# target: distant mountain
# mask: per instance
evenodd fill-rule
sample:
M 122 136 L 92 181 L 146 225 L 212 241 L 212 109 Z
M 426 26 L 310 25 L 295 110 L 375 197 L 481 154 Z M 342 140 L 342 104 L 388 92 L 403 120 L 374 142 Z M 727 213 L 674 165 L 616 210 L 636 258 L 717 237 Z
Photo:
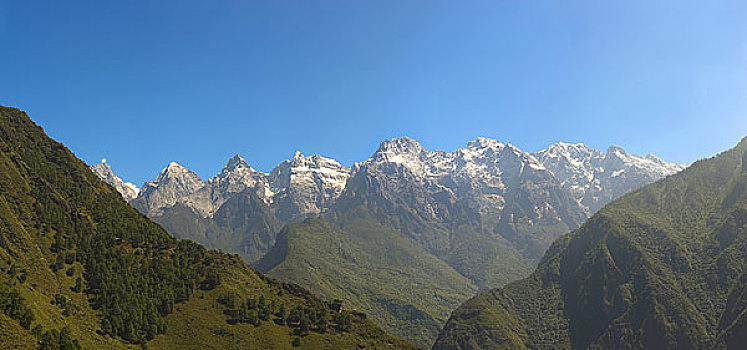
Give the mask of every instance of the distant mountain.
M 107 163 L 103 162 L 103 163 L 93 165 L 91 168 L 94 173 L 107 183 L 114 187 L 122 196 L 126 201 L 130 201 L 134 199 L 138 196 L 139 191 L 138 187 L 131 183 L 125 182 L 115 175 Z
M 12 108 L 0 107 L 0 272 L 0 348 L 7 349 L 235 349 L 415 349 L 413 345 L 385 333 L 362 313 L 351 311 L 346 304 L 321 300 L 297 285 L 282 283 L 252 271 L 236 257 L 205 249 L 194 243 L 177 240 L 125 203 L 115 189 L 102 181 L 64 146 L 52 140 L 22 112 Z M 194 192 L 199 180 L 184 168 L 172 163 L 150 186 L 147 194 L 148 204 L 173 203 L 179 191 Z M 233 208 L 251 207 L 259 202 L 253 197 L 234 196 L 225 202 Z
M 664 162 L 652 156 L 644 157 L 629 155 L 617 147 L 604 154 L 582 145 L 557 144 L 539 153 L 527 153 L 514 146 L 482 137 L 453 152 L 430 151 L 407 137 L 385 140 L 370 158 L 347 169 L 328 157 L 295 155 L 292 160 L 282 162 L 268 174 L 255 171 L 238 156 L 231 159 L 220 174 L 204 183 L 188 170 L 174 170 L 173 181 L 163 173 L 142 189 L 140 197 L 130 203 L 179 238 L 188 238 L 217 249 L 240 254 L 251 263 L 273 250 L 255 266 L 272 276 L 303 285 L 328 298 L 338 298 L 365 311 L 392 332 L 429 347 L 452 309 L 479 290 L 494 288 L 528 275 L 554 238 L 579 226 L 601 205 L 633 189 L 682 169 L 680 165 Z M 375 276 L 376 283 L 355 276 L 366 273 Z M 322 223 L 301 219 L 322 215 Z M 339 261 L 352 262 L 341 272 Z M 283 225 L 295 222 L 293 229 L 280 230 Z M 392 259 L 382 260 L 377 254 L 391 254 Z
M 548 169 L 552 171 L 563 186 L 592 213 L 598 210 L 607 203 L 634 189 L 684 169 L 682 165 L 666 162 L 659 158 L 650 154 L 644 157 L 628 154 L 621 148 L 616 146 L 610 146 L 606 153 L 591 149 L 582 143 L 570 144 L 560 142 L 552 145 L 548 149 L 535 153 L 534 156 Z
M 628 194 L 604 207 L 577 230 L 558 239 L 548 251 L 532 275 L 471 299 L 454 312 L 438 338 L 433 350 L 475 349 L 744 349 L 747 338 L 747 137 L 734 148 L 709 159 L 699 161 L 683 171 Z M 639 170 L 662 163 L 650 156 L 637 161 Z M 630 157 L 614 148 L 611 152 L 615 162 L 630 161 Z M 569 151 L 555 154 L 570 154 L 573 148 L 563 146 Z M 624 167 L 625 173 L 634 173 L 632 168 Z
M 423 345 L 431 345 L 437 334 L 432 325 L 444 323 L 450 310 L 475 290 L 499 286 L 527 275 L 554 238 L 579 226 L 589 216 L 589 210 L 533 155 L 494 140 L 481 138 L 454 152 L 427 151 L 409 137 L 384 141 L 370 159 L 355 165 L 344 190 L 326 212 L 324 224 L 306 222 L 290 227 L 280 235 L 274 249 L 256 265 L 260 270 L 284 280 L 295 281 L 322 295 L 339 298 L 366 311 L 389 331 Z
M 254 170 L 242 157 L 235 155 L 227 163 L 220 173 L 206 181 L 202 181 L 197 175 L 175 162 L 170 163 L 154 180 L 144 185 L 139 196 L 130 200 L 130 204 L 160 224 L 177 237 L 190 239 L 212 248 L 239 254 L 248 262 L 256 261 L 273 246 L 277 232 L 284 223 L 302 220 L 307 217 L 321 214 L 342 191 L 350 172 L 334 160 L 315 155 L 307 157 L 297 151 L 291 160 L 282 162 L 268 174 Z
M 350 171 L 334 160 L 317 155 L 309 156 L 304 156 L 300 152 L 296 152 L 291 160 L 282 162 L 269 173 L 268 180 L 272 196 L 271 201 L 277 209 L 278 219 L 284 222 L 298 221 L 306 217 L 321 214 L 341 193 L 345 188 Z

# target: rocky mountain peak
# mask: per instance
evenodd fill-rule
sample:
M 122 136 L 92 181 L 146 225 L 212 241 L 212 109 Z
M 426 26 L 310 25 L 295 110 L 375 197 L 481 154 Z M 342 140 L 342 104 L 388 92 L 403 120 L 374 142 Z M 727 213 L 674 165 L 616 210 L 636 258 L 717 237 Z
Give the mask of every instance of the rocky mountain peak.
M 250 171 L 254 171 L 244 159 L 240 155 L 236 154 L 229 159 L 227 163 L 222 170 L 221 173 L 227 173 L 236 171 L 238 169 L 246 169 Z
M 291 162 L 297 160 L 301 160 L 305 158 L 306 158 L 300 150 L 296 150 L 294 153 L 293 157 L 291 158 Z
M 500 150 L 502 150 L 504 154 L 511 154 L 522 157 L 523 157 L 529 154 L 527 154 L 517 147 L 509 143 L 508 143 Z
M 610 145 L 607 150 L 607 154 L 621 155 L 625 155 L 627 154 L 623 148 L 619 146 L 614 145 Z
M 211 217 L 228 200 L 236 194 L 250 190 L 271 207 L 282 222 L 291 222 L 325 212 L 349 186 L 348 181 L 352 175 L 359 174 L 371 182 L 352 181 L 353 187 L 373 184 L 375 188 L 365 189 L 381 194 L 380 198 L 403 204 L 403 188 L 409 191 L 408 209 L 424 218 L 449 217 L 449 209 L 457 200 L 468 204 L 470 209 L 491 218 L 504 218 L 502 210 L 512 210 L 515 218 L 524 216 L 548 222 L 566 221 L 569 227 L 576 224 L 579 213 L 592 213 L 608 202 L 629 191 L 679 170 L 682 166 L 665 162 L 654 156 L 643 157 L 627 153 L 619 147 L 611 146 L 606 153 L 592 149 L 581 143 L 558 142 L 537 153 L 524 152 L 516 146 L 486 137 L 479 137 L 462 148 L 449 152 L 427 150 L 409 136 L 384 140 L 370 158 L 355 165 L 352 171 L 335 160 L 318 155 L 305 155 L 297 150 L 291 158 L 280 163 L 268 174 L 256 171 L 239 155 L 232 156 L 218 175 L 203 183 L 197 175 L 175 162 L 170 163 L 153 182 L 146 183 L 138 199 L 143 198 L 148 212 L 181 203 L 195 210 L 204 217 Z M 544 203 L 539 192 L 560 200 L 551 204 Z
M 429 171 L 431 158 L 441 155 L 439 152 L 431 152 L 426 150 L 416 141 L 408 137 L 402 137 L 400 138 L 393 138 L 382 142 L 376 152 L 367 160 L 356 166 L 356 171 L 364 169 L 368 171 L 388 173 L 397 173 L 404 169 L 416 176 L 421 178 L 427 175 Z
M 590 176 L 588 173 L 593 170 L 594 166 L 592 160 L 602 159 L 604 155 L 602 152 L 592 149 L 582 143 L 571 143 L 559 142 L 550 146 L 545 150 L 533 154 L 546 168 L 550 169 L 561 182 L 573 176 L 586 177 Z
M 314 155 L 304 156 L 300 151 L 296 151 L 293 158 L 288 164 L 297 171 L 302 171 L 307 170 L 304 168 L 319 170 L 324 169 L 347 173 L 350 171 L 341 165 L 340 163 L 333 159 L 324 157 L 320 155 Z M 304 169 L 297 169 L 302 168 Z
M 92 171 L 105 182 L 114 187 L 123 197 L 127 202 L 137 197 L 139 190 L 133 183 L 125 182 L 122 179 L 115 175 L 108 164 L 104 160 L 104 162 L 91 166 Z
M 174 161 L 172 161 L 166 166 L 152 182 L 155 183 L 159 183 L 172 180 L 173 179 L 181 179 L 185 180 L 189 184 L 198 184 L 200 188 L 202 184 L 202 180 L 193 172 Z
M 172 161 L 161 172 L 152 182 L 146 182 L 143 187 L 136 200 L 141 203 L 136 206 L 141 209 L 147 208 L 148 215 L 156 215 L 164 208 L 171 207 L 184 197 L 196 192 L 204 186 L 204 182 L 193 172 L 177 163 Z
M 107 163 L 103 162 L 104 163 L 98 163 L 91 166 L 91 170 L 103 180 L 105 180 L 111 177 L 116 177 L 116 176 L 113 172 L 110 167 Z
M 651 155 L 644 157 L 627 153 L 623 148 L 613 145 L 609 146 L 606 153 L 588 147 L 582 143 L 574 144 L 559 142 L 533 155 L 547 168 L 551 170 L 564 187 L 592 212 L 594 212 L 610 201 L 631 190 L 681 170 L 683 167 L 674 163 L 668 163 L 655 156 Z
M 278 216 L 285 221 L 289 221 L 320 213 L 329 202 L 337 198 L 344 189 L 351 172 L 335 160 L 318 155 L 305 156 L 300 151 L 296 151 L 292 159 L 280 163 L 270 172 L 268 179 L 270 190 L 273 194 L 273 201 L 279 209 Z
M 592 153 L 600 153 L 597 151 L 591 149 L 583 143 L 572 143 L 558 142 L 551 145 L 545 150 L 537 153 L 542 153 L 547 156 L 552 157 L 562 157 L 568 159 L 577 159 L 581 157 L 588 157 Z
M 492 157 L 498 154 L 498 153 L 507 146 L 499 141 L 484 137 L 478 137 L 476 140 L 468 142 L 466 147 L 456 150 L 453 154 L 458 158 L 460 158 L 465 161 L 470 161 L 486 157 Z
M 485 137 L 477 137 L 476 140 L 468 142 L 467 147 L 469 149 L 483 149 L 487 148 L 496 149 L 502 149 L 505 145 L 500 141 Z
M 406 137 L 393 138 L 382 142 L 379 147 L 375 154 L 384 154 L 388 155 L 391 154 L 395 155 L 408 154 L 418 154 L 424 151 L 423 147 L 416 141 L 410 138 L 405 136 Z

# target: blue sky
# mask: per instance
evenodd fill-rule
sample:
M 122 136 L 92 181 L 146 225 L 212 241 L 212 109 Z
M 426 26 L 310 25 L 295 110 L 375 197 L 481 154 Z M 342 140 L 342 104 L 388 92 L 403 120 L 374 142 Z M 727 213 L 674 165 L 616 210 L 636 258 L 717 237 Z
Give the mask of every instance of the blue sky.
M 206 178 L 217 173 L 231 154 L 241 153 L 255 168 L 266 171 L 298 150 L 308 154 L 318 153 L 338 159 L 345 165 L 367 158 L 384 138 L 407 135 L 419 140 L 426 148 L 451 151 L 480 136 L 495 138 L 533 152 L 557 141 L 582 142 L 601 150 L 614 143 L 633 153 L 654 153 L 670 161 L 689 162 L 729 148 L 747 134 L 747 1 L 468 1 L 66 1 L 0 0 L 0 104 L 25 109 L 50 135 L 69 146 L 81 159 L 92 164 L 105 157 L 121 177 L 139 184 L 154 177 L 171 159 L 182 163 Z

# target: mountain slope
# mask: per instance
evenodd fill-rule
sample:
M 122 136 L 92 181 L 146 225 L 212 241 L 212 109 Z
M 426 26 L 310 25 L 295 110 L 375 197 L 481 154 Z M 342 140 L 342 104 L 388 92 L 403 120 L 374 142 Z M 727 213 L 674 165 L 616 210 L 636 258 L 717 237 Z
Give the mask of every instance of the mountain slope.
M 482 276 L 498 276 L 485 271 L 485 267 L 495 263 L 484 257 L 517 248 L 524 259 L 537 261 L 553 238 L 576 226 L 604 204 L 631 190 L 682 169 L 680 165 L 665 162 L 652 155 L 644 157 L 628 154 L 618 147 L 610 147 L 607 153 L 591 149 L 582 144 L 557 143 L 538 153 L 523 152 L 514 146 L 486 138 L 480 138 L 451 153 L 424 150 L 415 140 L 404 137 L 384 141 L 371 158 L 348 170 L 332 159 L 295 153 L 291 160 L 281 162 L 268 174 L 256 171 L 239 155 L 232 157 L 218 175 L 204 182 L 190 171 L 175 163 L 170 164 L 151 182 L 145 184 L 141 193 L 131 204 L 161 224 L 173 235 L 193 239 L 210 247 L 238 253 L 250 263 L 266 252 L 265 244 L 252 245 L 253 239 L 247 239 L 245 230 L 232 230 L 212 221 L 212 217 L 229 198 L 245 191 L 251 191 L 264 200 L 279 223 L 295 222 L 324 213 L 333 208 L 338 197 L 345 191 L 347 180 L 361 172 L 393 183 L 382 191 L 396 191 L 398 186 L 413 188 L 420 192 L 417 199 L 404 204 L 411 206 L 426 205 L 422 209 L 410 211 L 419 221 L 453 221 L 444 201 L 458 203 L 477 232 L 501 235 L 512 246 L 507 250 L 502 243 L 491 242 L 484 234 L 460 240 L 460 249 L 449 248 L 444 227 L 437 229 L 437 236 L 423 235 L 417 239 L 423 244 L 438 244 L 426 249 L 454 262 L 454 266 L 483 286 L 502 285 L 502 279 L 484 280 Z M 172 218 L 200 223 L 199 233 L 186 229 Z M 119 181 L 102 172 L 101 177 L 116 188 L 122 187 Z M 465 256 L 472 253 L 480 255 L 473 266 Z M 244 219 L 252 220 L 254 212 L 237 213 Z M 272 240 L 276 232 L 255 232 Z M 494 247 L 480 253 L 486 244 Z M 474 241 L 482 241 L 478 246 L 470 246 Z M 411 235 L 413 228 L 403 227 Z M 100 163 L 95 169 L 107 167 Z M 207 237 L 221 237 L 218 241 Z
M 682 172 L 628 194 L 599 211 L 579 229 L 557 240 L 549 250 L 534 273 L 529 277 L 471 299 L 454 312 L 433 348 L 438 349 L 677 349 L 740 348 L 745 332 L 745 269 L 747 262 L 747 137 L 735 147 L 713 158 L 697 162 Z
M 117 191 L 100 180 L 89 168 L 62 145 L 52 140 L 21 111 L 0 106 L 0 271 L 0 341 L 3 345 L 22 348 L 50 347 L 106 349 L 140 348 L 143 344 L 155 349 L 252 348 L 291 349 L 295 344 L 303 348 L 414 348 L 405 342 L 384 333 L 363 315 L 345 310 L 338 312 L 339 305 L 322 301 L 297 286 L 280 283 L 262 276 L 247 268 L 238 258 L 208 251 L 193 243 L 175 240 L 160 227 L 126 204 Z M 188 180 L 172 188 L 190 188 Z M 170 193 L 152 199 L 168 200 Z
M 442 325 L 445 320 L 443 306 L 454 307 L 465 299 L 477 288 L 485 290 L 526 276 L 551 242 L 559 235 L 577 227 L 588 216 L 588 209 L 568 191 L 560 181 L 532 155 L 494 140 L 481 138 L 452 153 L 428 151 L 411 138 L 385 140 L 368 161 L 355 165 L 344 190 L 326 213 L 327 227 L 306 222 L 294 227 L 294 233 L 283 237 L 282 246 L 259 263 L 258 268 L 272 276 L 304 285 L 316 293 L 358 305 L 389 331 L 428 347 L 437 336 L 433 323 Z M 363 279 L 350 278 L 334 264 L 315 264 L 311 273 L 308 261 L 352 261 L 348 271 L 363 267 L 365 273 L 375 276 L 376 284 Z M 371 253 L 386 254 L 404 250 L 422 264 L 394 259 L 377 260 L 371 257 Z M 438 293 L 409 292 L 410 290 L 445 291 L 450 285 L 458 288 L 449 290 L 450 299 Z M 401 309 L 420 310 L 434 321 L 423 323 L 419 313 L 400 312 Z M 337 245 L 358 249 L 338 250 Z M 400 307 L 390 307 L 393 299 Z
M 192 240 L 211 248 L 239 254 L 246 262 L 253 263 L 267 252 L 272 246 L 280 225 L 320 214 L 339 196 L 345 186 L 350 171 L 334 160 L 315 155 L 308 157 L 297 151 L 291 160 L 280 163 L 268 174 L 254 170 L 244 159 L 237 155 L 231 158 L 219 174 L 204 182 L 195 174 L 173 161 L 151 182 L 146 183 L 138 197 L 129 203 L 161 225 L 174 236 Z M 101 176 L 106 182 L 111 178 Z
M 338 298 L 365 311 L 389 331 L 430 347 L 451 310 L 476 291 L 500 286 L 529 274 L 553 239 L 579 226 L 599 206 L 629 191 L 682 168 L 652 156 L 642 157 L 625 153 L 621 148 L 611 147 L 606 154 L 584 146 L 559 143 L 535 154 L 495 140 L 482 137 L 451 153 L 427 150 L 414 140 L 406 137 L 385 140 L 371 157 L 348 170 L 333 160 L 318 156 L 305 156 L 296 151 L 292 159 L 281 163 L 268 174 L 255 171 L 239 156 L 232 157 L 220 173 L 204 183 L 187 170 L 170 171 L 168 166 L 153 182 L 146 185 L 139 198 L 130 202 L 177 237 L 190 239 L 210 247 L 239 255 L 252 264 L 274 245 L 280 226 L 312 216 L 324 215 L 326 224 L 299 223 L 281 239 L 274 252 L 258 265 L 262 271 L 283 280 L 298 283 L 327 298 Z M 408 255 L 423 263 L 417 265 L 406 259 L 381 260 L 372 255 L 373 250 L 383 254 Z M 377 283 L 350 277 L 353 270 L 376 277 Z M 356 261 L 346 272 L 327 262 Z M 398 292 L 402 290 L 445 290 L 441 293 Z M 198 189 L 175 185 L 194 183 Z M 315 262 L 311 273 L 309 261 Z
M 436 335 L 452 309 L 477 291 L 477 287 L 469 280 L 395 231 L 374 221 L 363 211 L 357 211 L 358 219 L 338 225 L 330 225 L 325 219 L 308 219 L 302 223 L 287 225 L 278 237 L 278 244 L 258 263 L 257 268 L 262 271 L 271 271 L 271 276 L 288 281 L 294 281 L 325 297 L 341 299 L 347 305 L 362 310 L 389 331 L 419 344 L 428 345 Z

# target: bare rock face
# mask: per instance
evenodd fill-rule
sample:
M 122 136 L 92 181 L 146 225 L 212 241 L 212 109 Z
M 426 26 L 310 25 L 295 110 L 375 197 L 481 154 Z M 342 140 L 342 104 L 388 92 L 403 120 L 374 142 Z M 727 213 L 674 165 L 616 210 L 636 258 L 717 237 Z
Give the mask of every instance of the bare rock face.
M 178 203 L 191 209 L 204 218 L 212 218 L 225 202 L 237 194 L 250 191 L 260 198 L 278 213 L 278 217 L 285 222 L 300 220 L 308 216 L 320 214 L 328 204 L 339 196 L 345 187 L 350 171 L 334 160 L 317 155 L 305 156 L 298 151 L 291 160 L 280 163 L 268 174 L 254 170 L 241 156 L 235 155 L 229 160 L 220 173 L 204 182 L 194 173 L 174 162 L 167 167 L 151 182 L 146 183 L 135 204 L 147 215 L 160 215 L 163 209 L 171 207 Z
M 592 213 L 611 201 L 632 190 L 684 169 L 684 165 L 664 161 L 656 156 L 650 154 L 644 157 L 636 155 L 628 154 L 621 148 L 616 146 L 610 146 L 606 153 L 591 149 L 582 143 L 574 144 L 561 143 L 552 144 L 548 149 L 533 154 L 545 167 L 551 170 L 564 187 Z
M 229 159 L 229 160 L 220 173 L 206 182 L 203 187 L 181 200 L 185 205 L 194 209 L 204 217 L 212 217 L 217 210 L 229 199 L 233 196 L 244 191 L 248 190 L 267 201 L 271 198 L 266 174 L 261 172 L 255 171 L 240 155 L 236 155 Z
M 128 202 L 136 198 L 138 194 L 139 190 L 134 184 L 124 181 L 114 174 L 110 167 L 105 161 L 104 162 L 91 166 L 92 171 L 104 181 L 115 188 L 122 196 Z
M 204 182 L 196 174 L 172 161 L 152 182 L 147 182 L 139 192 L 130 184 L 119 179 L 105 163 L 94 165 L 92 170 L 119 191 L 129 201 L 137 198 L 136 204 L 144 208 L 144 212 L 153 214 L 179 203 L 191 208 L 203 217 L 210 218 L 230 197 L 248 190 L 256 194 L 275 210 L 282 221 L 291 222 L 325 212 L 345 190 L 348 180 L 359 173 L 375 178 L 382 197 L 401 202 L 407 198 L 400 193 L 407 187 L 417 187 L 421 194 L 411 193 L 409 206 L 417 209 L 424 219 L 447 216 L 449 203 L 465 202 L 481 216 L 493 216 L 496 223 L 507 205 L 507 197 L 514 196 L 523 187 L 559 187 L 579 203 L 586 217 L 622 194 L 684 169 L 684 165 L 664 161 L 653 155 L 641 156 L 629 154 L 619 147 L 610 146 L 606 153 L 589 148 L 582 143 L 572 144 L 560 142 L 536 153 L 525 152 L 512 145 L 482 137 L 453 152 L 428 151 L 410 137 L 386 139 L 370 158 L 347 169 L 335 160 L 317 155 L 306 156 L 297 151 L 290 160 L 282 161 L 268 174 L 254 170 L 240 155 L 233 156 L 216 176 Z M 535 218 L 560 215 L 543 203 L 529 210 L 536 213 Z
M 370 159 L 354 166 L 355 176 L 363 179 L 351 181 L 349 193 L 345 193 L 339 208 L 355 201 L 354 196 L 366 196 L 378 206 L 387 208 L 390 215 L 399 216 L 395 223 L 406 234 L 432 252 L 442 256 L 448 255 L 456 246 L 475 239 L 466 237 L 463 229 L 454 229 L 466 225 L 475 227 L 470 233 L 478 231 L 496 244 L 506 240 L 525 246 L 528 257 L 537 258 L 552 238 L 580 224 L 588 215 L 586 209 L 564 190 L 559 181 L 533 155 L 491 139 L 480 138 L 451 153 L 424 150 L 415 140 L 406 137 L 384 141 Z M 527 232 L 547 232 L 552 227 L 547 237 L 542 236 L 536 247 L 525 241 Z M 354 191 L 353 186 L 365 186 Z
M 452 152 L 426 150 L 414 139 L 403 137 L 383 141 L 370 158 L 347 169 L 335 160 L 317 155 L 306 156 L 297 151 L 290 160 L 282 161 L 268 174 L 255 170 L 239 155 L 230 158 L 220 173 L 204 182 L 193 172 L 172 161 L 153 181 L 146 183 L 137 195 L 104 164 L 93 166 L 94 171 L 120 191 L 139 210 L 162 224 L 169 231 L 184 230 L 184 215 L 194 216 L 202 230 L 196 239 L 210 246 L 209 237 L 229 237 L 236 234 L 262 234 L 262 247 L 237 247 L 236 251 L 250 251 L 257 255 L 267 250 L 267 242 L 274 242 L 275 233 L 258 232 L 258 227 L 270 228 L 320 215 L 339 216 L 363 204 L 375 215 L 377 220 L 395 228 L 430 252 L 444 259 L 455 259 L 494 244 L 492 255 L 506 247 L 528 261 L 537 261 L 554 237 L 576 227 L 604 205 L 627 192 L 681 170 L 683 165 L 666 162 L 652 155 L 643 157 L 627 153 L 619 147 L 611 146 L 605 153 L 580 144 L 557 143 L 537 153 L 525 152 L 512 145 L 481 137 Z M 234 200 L 230 211 L 220 209 L 237 195 L 258 200 L 265 204 L 238 205 Z M 253 242 L 243 239 L 223 239 L 222 249 L 229 242 Z M 239 217 L 246 224 L 237 230 Z M 213 218 L 221 210 L 220 221 Z
M 133 205 L 144 213 L 149 216 L 159 215 L 163 209 L 171 207 L 178 203 L 180 203 L 188 196 L 194 193 L 203 187 L 204 183 L 195 173 L 175 162 L 171 162 L 152 182 L 146 182 L 140 192 L 137 198 L 133 201 Z
M 268 178 L 273 206 L 277 208 L 279 219 L 285 222 L 289 222 L 302 219 L 310 215 L 317 215 L 323 212 L 325 208 L 341 194 L 345 187 L 350 171 L 334 160 L 317 155 L 305 156 L 297 151 L 291 160 L 282 162 L 271 171 Z

